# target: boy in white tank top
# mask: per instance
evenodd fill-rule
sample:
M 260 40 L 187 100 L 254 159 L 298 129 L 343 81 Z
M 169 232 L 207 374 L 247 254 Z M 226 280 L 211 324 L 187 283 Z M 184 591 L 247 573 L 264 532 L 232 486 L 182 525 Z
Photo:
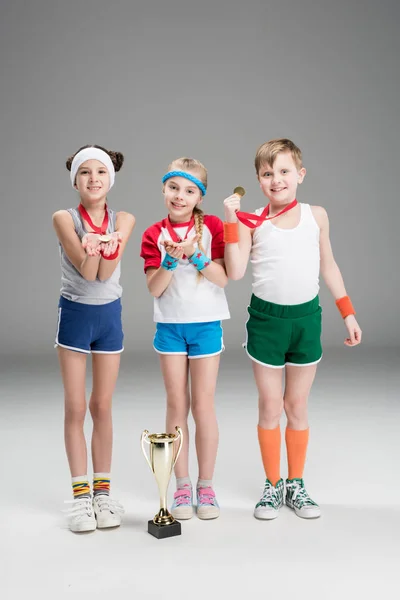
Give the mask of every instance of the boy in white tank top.
M 302 183 L 306 173 L 300 149 L 289 139 L 276 139 L 264 144 L 258 149 L 255 160 L 256 171 L 262 192 L 269 199 L 269 205 L 256 211 L 254 215 L 240 212 L 240 195 L 234 194 L 224 200 L 225 216 L 225 261 L 228 277 L 237 280 L 243 278 L 249 258 L 252 265 L 252 296 L 248 311 L 246 351 L 252 361 L 255 379 L 259 394 L 259 412 L 258 437 L 266 478 L 263 495 L 255 507 L 254 516 L 260 519 L 275 519 L 284 501 L 284 490 L 286 486 L 285 503 L 301 518 L 315 518 L 320 516 L 320 508 L 309 496 L 304 485 L 303 474 L 309 436 L 307 402 L 318 364 L 322 357 L 321 336 L 321 310 L 318 297 L 320 271 L 335 300 L 348 332 L 345 344 L 351 347 L 360 343 L 362 332 L 355 318 L 355 312 L 346 291 L 341 273 L 334 259 L 329 237 L 329 224 L 327 212 L 321 207 L 296 202 L 297 186 Z M 288 460 L 288 477 L 285 485 L 280 474 L 280 451 L 281 443 L 280 420 L 283 408 L 287 417 L 285 436 Z M 285 368 L 285 389 L 282 395 L 282 375 Z

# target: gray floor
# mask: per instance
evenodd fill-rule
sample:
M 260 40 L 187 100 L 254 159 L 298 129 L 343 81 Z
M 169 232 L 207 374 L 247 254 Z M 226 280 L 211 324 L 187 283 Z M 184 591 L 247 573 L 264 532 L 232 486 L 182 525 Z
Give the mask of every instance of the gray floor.
M 256 395 L 249 362 L 244 355 L 224 355 L 218 389 L 218 412 L 221 437 L 215 484 L 222 510 L 220 519 L 204 523 L 195 518 L 182 525 L 182 537 L 159 541 L 146 534 L 146 522 L 159 509 L 156 483 L 140 451 L 139 440 L 142 430 L 163 431 L 164 395 L 155 355 L 144 358 L 124 355 L 114 406 L 114 441 L 113 493 L 127 508 L 123 525 L 117 530 L 75 535 L 67 530 L 61 511 L 70 495 L 69 475 L 63 445 L 62 390 L 55 356 L 2 360 L 0 441 L 3 481 L 0 546 L 1 552 L 2 588 L 5 600 L 25 598 L 58 599 L 78 597 L 96 598 L 111 594 L 118 599 L 132 599 L 135 592 L 148 599 L 176 593 L 191 598 L 248 595 L 255 593 L 260 597 L 275 594 L 280 598 L 337 599 L 380 598 L 389 593 L 398 599 L 397 574 L 400 556 L 400 481 L 398 476 L 400 407 L 399 386 L 399 351 L 361 348 L 357 349 L 326 350 L 310 399 L 311 438 L 305 477 L 310 494 L 322 505 L 323 518 L 310 522 L 301 520 L 285 507 L 275 522 L 258 522 L 251 515 L 264 483 L 256 436 Z M 192 453 L 192 480 L 197 476 L 195 459 Z M 282 476 L 286 475 L 284 454 Z

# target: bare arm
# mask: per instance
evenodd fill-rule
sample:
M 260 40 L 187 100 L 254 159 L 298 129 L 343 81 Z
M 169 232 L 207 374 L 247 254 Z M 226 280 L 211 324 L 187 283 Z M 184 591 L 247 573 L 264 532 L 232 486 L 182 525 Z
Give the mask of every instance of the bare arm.
M 225 246 L 225 264 L 227 275 L 231 280 L 239 280 L 244 276 L 247 266 L 250 254 L 252 243 L 252 234 L 250 229 L 237 220 L 236 212 L 240 209 L 240 196 L 234 194 L 224 200 L 225 218 L 228 223 L 238 223 L 239 231 L 239 243 L 227 243 Z
M 126 245 L 135 225 L 135 218 L 132 214 L 124 212 L 118 212 L 116 219 L 116 230 L 120 235 L 120 242 L 118 256 L 112 260 L 108 260 L 103 257 L 101 257 L 98 273 L 98 276 L 101 281 L 105 281 L 110 278 L 117 265 L 120 261 L 124 252 Z M 112 256 L 113 251 L 109 252 Z
M 211 264 L 200 271 L 204 277 L 219 287 L 224 288 L 228 282 L 228 278 L 225 267 L 224 259 L 215 259 L 209 263 Z
M 326 211 L 322 207 L 313 206 L 312 209 L 313 214 L 320 228 L 320 266 L 321 274 L 327 286 L 336 301 L 348 295 L 347 294 L 342 275 L 338 266 L 334 258 L 329 235 L 329 220 Z M 345 345 L 350 346 L 358 345 L 361 341 L 362 336 L 362 332 L 354 315 L 350 314 L 343 320 L 350 336 L 344 340 Z
M 312 209 L 313 214 L 320 228 L 320 268 L 321 274 L 327 286 L 334 298 L 336 300 L 347 295 L 342 275 L 338 266 L 334 258 L 329 235 L 329 221 L 328 216 L 324 208 L 315 205 Z
M 90 256 L 86 253 L 78 236 L 76 233 L 72 217 L 66 210 L 60 210 L 53 214 L 53 225 L 59 240 L 68 258 L 80 274 L 88 281 L 95 281 L 98 273 L 100 260 L 100 255 Z
M 148 289 L 152 296 L 157 298 L 161 296 L 171 282 L 173 275 L 173 270 L 167 270 L 160 266 L 158 269 L 150 267 L 146 271 L 146 277 L 147 285 Z

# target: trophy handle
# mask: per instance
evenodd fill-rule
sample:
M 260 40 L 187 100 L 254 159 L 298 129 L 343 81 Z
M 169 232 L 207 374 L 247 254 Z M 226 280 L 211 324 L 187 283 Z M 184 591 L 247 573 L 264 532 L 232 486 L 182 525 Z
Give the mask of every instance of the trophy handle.
M 141 438 L 141 445 L 142 451 L 150 468 L 151 471 L 153 472 L 152 466 L 147 453 L 144 446 L 144 442 L 150 443 L 148 439 L 149 432 L 148 430 L 144 430 L 142 433 Z
M 183 434 L 182 429 L 178 426 L 175 427 L 177 433 L 176 435 L 176 439 L 179 437 L 180 440 L 179 447 L 176 454 L 174 461 L 173 466 L 174 467 L 177 461 L 181 451 L 183 443 Z

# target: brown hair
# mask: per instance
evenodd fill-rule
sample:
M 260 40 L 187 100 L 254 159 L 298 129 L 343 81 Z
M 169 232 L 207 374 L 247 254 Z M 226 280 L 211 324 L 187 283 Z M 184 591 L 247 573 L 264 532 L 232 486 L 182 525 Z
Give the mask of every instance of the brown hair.
M 109 155 L 114 166 L 115 171 L 118 172 L 121 168 L 124 162 L 124 156 L 121 152 L 117 152 L 108 150 L 101 146 L 97 145 L 87 145 L 82 147 L 78 150 L 71 156 L 67 159 L 66 164 L 67 171 L 71 171 L 72 162 L 75 156 L 82 150 L 88 148 L 94 148 L 101 149 Z
M 168 167 L 168 171 L 177 170 L 192 172 L 195 171 L 198 178 L 207 190 L 207 170 L 201 162 L 192 158 L 182 157 L 173 161 Z M 201 251 L 206 253 L 202 244 L 202 240 L 204 221 L 204 212 L 197 206 L 195 206 L 193 213 L 195 224 L 195 230 L 198 237 L 197 243 Z M 202 274 L 199 270 L 199 278 L 201 279 Z
M 299 171 L 302 167 L 302 154 L 300 149 L 290 140 L 286 138 L 280 138 L 271 140 L 261 145 L 256 152 L 255 161 L 255 167 L 257 176 L 262 166 L 267 164 L 273 166 L 277 156 L 279 153 L 288 152 L 290 153 Z

